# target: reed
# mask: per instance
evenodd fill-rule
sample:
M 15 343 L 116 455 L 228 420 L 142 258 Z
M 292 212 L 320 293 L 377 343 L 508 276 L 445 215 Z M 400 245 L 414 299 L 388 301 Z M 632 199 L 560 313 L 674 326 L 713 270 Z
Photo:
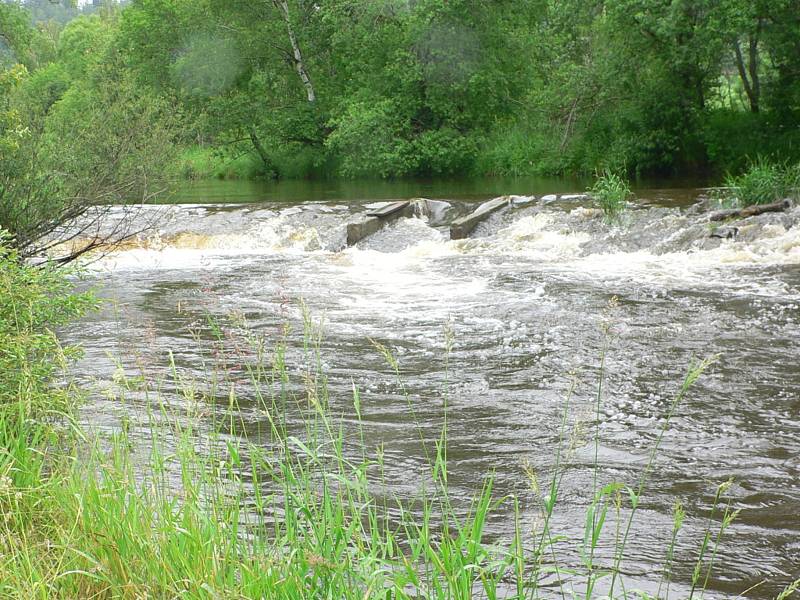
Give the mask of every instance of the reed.
M 603 212 L 604 218 L 608 224 L 619 223 L 627 206 L 627 202 L 633 195 L 628 183 L 624 177 L 608 169 L 597 174 L 593 186 L 588 189 L 588 193 L 595 201 Z

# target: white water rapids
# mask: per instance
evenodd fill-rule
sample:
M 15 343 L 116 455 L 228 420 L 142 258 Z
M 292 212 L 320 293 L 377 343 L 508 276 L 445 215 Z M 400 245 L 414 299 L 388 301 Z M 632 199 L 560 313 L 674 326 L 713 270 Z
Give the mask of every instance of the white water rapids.
M 398 391 L 391 371 L 370 340 L 383 344 L 396 356 L 425 439 L 436 440 L 442 420 L 442 388 L 449 385 L 451 485 L 466 507 L 482 477 L 494 470 L 498 495 L 516 493 L 531 524 L 538 513 L 522 465 L 545 471 L 551 462 L 564 395 L 576 371 L 579 381 L 574 401 L 575 418 L 590 420 L 603 341 L 602 323 L 610 318 L 612 333 L 602 410 L 600 460 L 603 480 L 636 481 L 666 409 L 692 357 L 721 357 L 680 409 L 665 439 L 635 531 L 629 572 L 647 590 L 670 530 L 672 505 L 678 497 L 686 502 L 687 524 L 678 541 L 677 593 L 685 593 L 715 486 L 732 477 L 734 506 L 743 510 L 721 546 L 711 593 L 730 598 L 766 578 L 748 597 L 773 597 L 800 569 L 800 208 L 739 221 L 735 237 L 717 237 L 701 206 L 667 207 L 645 202 L 629 209 L 621 224 L 607 225 L 591 204 L 579 198 L 542 202 L 533 197 L 489 218 L 467 240 L 449 240 L 448 223 L 476 207 L 453 201 L 434 203 L 427 218 L 402 218 L 354 247 L 345 248 L 345 225 L 365 212 L 363 203 L 180 205 L 164 208 L 159 227 L 102 257 L 91 256 L 90 275 L 110 300 L 100 314 L 89 317 L 69 334 L 87 350 L 78 374 L 100 390 L 113 384 L 117 357 L 133 372 L 167 373 L 171 351 L 179 367 L 202 379 L 204 315 L 242 314 L 251 329 L 276 340 L 285 323 L 294 324 L 289 355 L 301 348 L 302 299 L 313 317 L 325 320 L 322 352 L 334 402 L 346 411 L 354 384 L 361 389 L 368 445 L 386 444 L 388 473 L 399 496 L 414 497 L 424 468 L 406 400 Z M 560 531 L 582 535 L 586 482 L 591 480 L 593 447 L 585 446 L 567 464 L 564 501 L 568 507 L 556 525 Z M 123 414 L 134 415 L 143 408 L 136 398 L 123 407 L 97 394 L 85 409 L 86 420 L 100 428 L 114 428 Z M 502 510 L 490 526 L 499 538 L 510 534 Z M 448 374 L 444 373 L 445 329 L 454 335 Z M 241 417 L 255 428 L 262 417 L 244 402 Z M 246 381 L 236 391 L 247 398 Z M 618 306 L 608 314 L 612 297 Z

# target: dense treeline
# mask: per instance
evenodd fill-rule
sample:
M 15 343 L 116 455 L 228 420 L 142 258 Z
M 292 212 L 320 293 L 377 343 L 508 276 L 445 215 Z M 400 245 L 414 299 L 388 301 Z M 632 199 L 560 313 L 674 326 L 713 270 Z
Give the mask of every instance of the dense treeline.
M 21 5 L 0 3 L 0 181 L 0 229 L 9 232 L 23 258 L 47 250 L 51 244 L 65 241 L 64 224 L 84 214 L 88 206 L 148 199 L 165 188 L 166 174 L 163 166 L 172 163 L 179 120 L 167 99 L 141 86 L 118 47 L 119 21 L 117 10 L 76 18 L 62 28 L 53 20 L 32 28 L 29 14 Z M 85 223 L 88 230 L 100 224 L 97 219 Z
M 13 86 L 18 120 L 33 119 L 44 137 L 63 127 L 74 146 L 71 129 L 110 130 L 104 111 L 122 112 L 119 121 L 168 118 L 168 123 L 151 123 L 138 133 L 171 131 L 183 158 L 170 162 L 188 176 L 225 175 L 278 177 L 435 175 L 440 174 L 507 175 L 579 173 L 609 168 L 636 174 L 683 174 L 736 172 L 757 155 L 783 161 L 800 158 L 800 7 L 795 0 L 308 0 L 134 0 L 123 9 L 112 3 L 61 26 L 54 20 L 39 20 L 33 28 L 25 9 L 41 12 L 44 1 L 3 4 L 0 19 L 5 96 Z

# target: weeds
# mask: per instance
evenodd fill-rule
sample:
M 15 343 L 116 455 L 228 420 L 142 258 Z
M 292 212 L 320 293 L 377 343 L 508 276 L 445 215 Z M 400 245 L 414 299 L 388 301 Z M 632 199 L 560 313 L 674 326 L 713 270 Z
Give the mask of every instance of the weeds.
M 725 179 L 721 200 L 723 204 L 743 207 L 753 205 L 767 204 L 781 200 L 797 193 L 800 188 L 800 163 L 792 166 L 772 162 L 760 157 L 749 165 L 745 172 L 737 176 L 728 175 Z
M 607 223 L 619 222 L 620 218 L 626 207 L 627 202 L 632 196 L 632 192 L 628 184 L 624 178 L 608 169 L 597 175 L 594 185 L 588 191 L 589 195 L 594 199 L 602 210 Z

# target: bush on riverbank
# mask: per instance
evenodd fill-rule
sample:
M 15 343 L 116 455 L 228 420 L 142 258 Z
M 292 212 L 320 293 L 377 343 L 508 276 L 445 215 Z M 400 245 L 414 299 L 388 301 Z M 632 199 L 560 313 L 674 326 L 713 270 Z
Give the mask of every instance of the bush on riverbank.
M 61 347 L 53 329 L 73 321 L 95 306 L 95 298 L 89 293 L 74 293 L 72 284 L 65 278 L 65 273 L 49 266 L 34 269 L 22 263 L 17 251 L 6 247 L 7 235 L 0 231 L 0 415 L 12 420 L 41 419 L 49 415 L 69 412 L 74 391 L 66 384 L 55 390 L 52 385 L 62 373 L 68 362 L 79 351 L 73 347 Z
M 99 205 L 151 202 L 169 189 L 171 182 L 164 174 L 165 166 L 174 162 L 174 142 L 178 119 L 166 98 L 148 93 L 125 71 L 109 46 L 112 23 L 94 17 L 74 21 L 60 32 L 57 61 L 30 67 L 13 63 L 8 69 L 0 60 L 0 228 L 11 234 L 2 241 L 7 245 L 13 245 L 25 258 L 43 254 L 58 244 L 74 240 L 75 230 L 66 235 L 64 228 Z M 101 220 L 96 216 L 85 227 L 86 237 L 113 244 L 123 240 L 129 232 L 124 223 L 115 224 L 109 238 L 100 240 L 95 226 Z M 6 31 L 2 29 L 7 11 L 22 11 L 18 3 L 0 3 L 0 51 L 5 45 Z M 61 257 L 65 262 L 76 257 L 84 249 L 76 247 L 73 255 Z M 39 39 L 41 31 L 27 30 L 26 34 Z
M 248 152 L 231 155 L 219 150 L 201 146 L 192 146 L 184 150 L 177 159 L 177 174 L 187 180 L 208 179 L 237 179 L 241 180 L 256 179 L 261 175 L 262 166 L 256 156 Z

